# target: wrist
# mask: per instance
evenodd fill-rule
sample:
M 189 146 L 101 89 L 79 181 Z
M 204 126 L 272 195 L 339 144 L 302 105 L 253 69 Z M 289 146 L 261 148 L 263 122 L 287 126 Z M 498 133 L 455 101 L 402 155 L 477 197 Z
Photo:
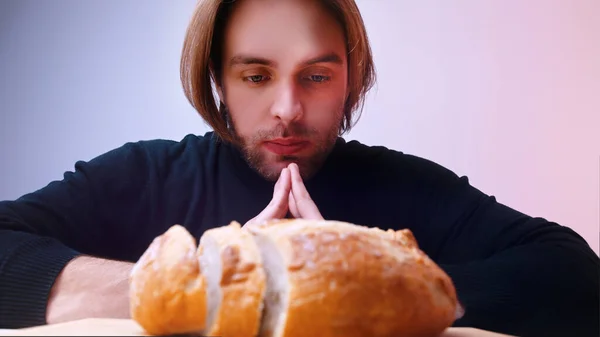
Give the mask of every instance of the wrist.
M 128 279 L 133 264 L 124 262 L 106 260 L 87 256 L 80 256 L 68 263 L 58 277 L 52 288 L 48 301 L 46 316 L 47 323 L 52 324 L 86 318 L 129 318 Z

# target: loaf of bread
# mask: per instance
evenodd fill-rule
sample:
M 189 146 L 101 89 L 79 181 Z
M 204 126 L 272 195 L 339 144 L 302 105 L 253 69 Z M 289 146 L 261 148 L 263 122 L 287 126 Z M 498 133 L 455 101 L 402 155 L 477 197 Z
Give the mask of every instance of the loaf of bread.
M 300 337 L 309 336 L 338 337 L 437 336 L 454 322 L 459 305 L 454 286 L 448 275 L 423 253 L 409 230 L 387 231 L 336 221 L 320 221 L 293 219 L 271 221 L 260 226 L 244 228 L 237 222 L 207 231 L 201 237 L 194 255 L 190 253 L 193 239 L 180 226 L 175 226 L 153 242 L 137 263 L 131 275 L 131 307 L 133 319 L 151 334 L 171 334 L 184 333 L 228 337 Z

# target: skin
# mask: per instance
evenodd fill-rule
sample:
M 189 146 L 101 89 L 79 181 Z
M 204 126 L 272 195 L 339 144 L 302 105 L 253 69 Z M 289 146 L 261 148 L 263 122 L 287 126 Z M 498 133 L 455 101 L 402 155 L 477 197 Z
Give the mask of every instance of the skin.
M 289 211 L 295 218 L 323 219 L 317 207 L 306 190 L 302 179 L 308 179 L 317 172 L 332 149 L 338 136 L 343 117 L 343 108 L 347 95 L 347 84 L 348 76 L 345 38 L 342 28 L 317 1 L 295 0 L 264 0 L 260 1 L 240 1 L 234 10 L 225 31 L 221 86 L 217 87 L 220 98 L 227 108 L 231 126 L 241 146 L 241 150 L 248 163 L 267 180 L 277 180 L 272 200 L 262 212 L 245 224 L 255 225 L 270 219 L 284 218 Z M 274 154 L 264 143 L 277 138 L 295 138 L 307 143 L 300 151 L 289 155 Z
M 296 163 L 301 177 L 307 180 L 317 172 L 332 149 L 339 134 L 348 87 L 346 47 L 343 29 L 318 1 L 306 0 L 262 0 L 258 1 L 238 1 L 225 29 L 221 84 L 217 89 L 221 100 L 227 108 L 230 125 L 241 144 L 240 148 L 249 165 L 266 179 L 272 181 L 277 180 L 282 170 L 292 163 Z M 281 138 L 294 139 L 305 144 L 301 150 L 292 154 L 278 154 L 269 150 L 269 141 Z

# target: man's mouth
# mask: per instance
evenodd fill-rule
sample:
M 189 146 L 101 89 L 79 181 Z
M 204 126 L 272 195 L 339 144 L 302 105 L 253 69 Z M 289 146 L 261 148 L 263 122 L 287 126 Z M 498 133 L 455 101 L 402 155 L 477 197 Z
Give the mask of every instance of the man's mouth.
M 299 152 L 303 150 L 310 145 L 310 142 L 299 138 L 278 138 L 263 142 L 264 147 L 269 151 L 278 155 L 291 155 Z

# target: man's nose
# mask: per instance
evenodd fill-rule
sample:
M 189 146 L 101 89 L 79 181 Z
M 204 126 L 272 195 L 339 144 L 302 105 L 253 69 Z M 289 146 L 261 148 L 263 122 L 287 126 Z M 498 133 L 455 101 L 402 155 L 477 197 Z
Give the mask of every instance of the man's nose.
M 282 83 L 276 88 L 274 101 L 271 108 L 271 112 L 273 116 L 279 119 L 286 124 L 296 121 L 302 118 L 303 111 L 300 96 L 299 90 L 294 83 L 290 82 Z

